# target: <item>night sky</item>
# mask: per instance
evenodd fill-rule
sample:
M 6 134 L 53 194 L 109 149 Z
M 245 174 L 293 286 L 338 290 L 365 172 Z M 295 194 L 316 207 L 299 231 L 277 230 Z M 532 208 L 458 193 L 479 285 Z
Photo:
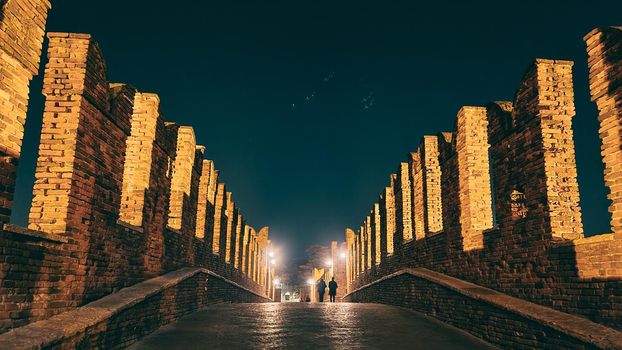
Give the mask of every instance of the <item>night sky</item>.
M 584 224 L 588 235 L 608 232 L 609 222 L 597 131 L 597 110 L 589 98 L 585 45 L 581 38 L 594 27 L 622 24 L 622 1 L 561 1 L 555 5 L 524 1 L 501 5 L 497 2 L 476 4 L 472 1 L 432 1 L 423 6 L 412 1 L 250 1 L 64 0 L 55 2 L 46 27 L 51 31 L 91 33 L 100 44 L 107 62 L 110 82 L 128 82 L 144 92 L 159 93 L 167 120 L 194 126 L 198 143 L 206 146 L 206 157 L 214 160 L 234 199 L 252 226 L 271 226 L 270 236 L 288 259 L 299 258 L 307 246 L 315 243 L 328 244 L 331 239 L 342 240 L 345 226 L 358 227 L 399 163 L 406 160 L 408 152 L 415 150 L 422 135 L 453 130 L 456 112 L 463 105 L 481 105 L 492 100 L 511 100 L 522 75 L 536 57 L 574 60 L 576 112 L 574 130 Z M 33 80 L 13 218 L 14 223 L 25 225 L 30 201 L 43 107 L 42 74 Z

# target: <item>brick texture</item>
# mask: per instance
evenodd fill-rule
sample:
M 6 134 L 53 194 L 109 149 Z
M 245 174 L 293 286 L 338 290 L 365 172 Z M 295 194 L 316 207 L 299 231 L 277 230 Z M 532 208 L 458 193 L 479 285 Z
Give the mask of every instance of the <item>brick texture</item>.
M 176 320 L 183 316 L 214 303 L 233 302 L 264 302 L 268 299 L 240 286 L 229 280 L 205 270 L 194 273 L 195 269 L 182 269 L 166 275 L 141 283 L 72 311 L 35 324 L 0 335 L 0 347 L 9 349 L 28 348 L 85 349 L 123 349 L 160 327 Z
M 409 164 L 405 162 L 401 163 L 397 173 L 395 190 L 396 214 L 396 230 L 398 243 L 398 247 L 404 241 L 409 241 L 413 239 L 412 218 L 412 197 L 413 193 L 411 187 L 411 177 Z
M 234 221 L 236 214 L 236 210 L 235 205 L 233 201 L 231 192 L 226 192 L 226 209 L 225 213 L 226 217 L 225 242 L 225 262 L 230 263 L 232 262 L 232 246 L 233 248 L 232 239 L 233 239 L 232 235 L 234 228 Z
M 611 224 L 612 230 L 616 236 L 622 236 L 622 126 L 620 122 L 622 114 L 622 27 L 596 28 L 584 37 L 587 46 L 591 99 L 596 103 L 599 113 L 599 119 L 600 125 L 599 132 L 602 143 L 601 152 L 605 166 L 605 183 L 609 190 L 608 198 L 611 202 L 609 209 L 611 216 Z
M 213 247 L 220 247 L 225 205 L 215 210 L 218 174 L 212 162 L 203 160 L 204 148 L 196 145 L 192 128 L 164 121 L 158 96 L 152 93 L 143 93 L 128 85 L 107 82 L 105 61 L 99 45 L 88 34 L 49 33 L 48 60 L 45 70 L 43 93 L 46 99 L 28 230 L 5 225 L 0 232 L 0 332 L 69 311 L 141 281 L 189 266 L 204 267 L 260 295 L 267 293 L 266 259 L 257 260 L 255 269 L 263 272 L 261 285 L 213 252 Z M 26 8 L 37 2 L 8 1 Z M 268 228 L 261 233 L 262 242 L 268 241 Z M 42 1 L 37 9 L 43 12 L 47 9 Z
M 29 85 L 33 77 L 38 72 L 48 10 L 52 7 L 49 0 L 1 0 L 0 5 L 0 224 L 8 222 L 10 217 L 18 163 L 20 157 L 29 96 Z
M 354 292 L 346 297 L 348 301 L 390 304 L 412 309 L 458 327 L 503 349 L 617 349 L 621 347 L 620 333 L 605 327 L 597 325 L 584 319 L 545 308 L 531 305 L 523 301 L 517 301 L 489 290 L 479 287 L 467 285 L 462 289 L 450 284 L 444 284 L 434 280 L 410 274 L 400 274 Z M 512 302 L 520 303 L 521 308 L 517 306 L 507 306 Z M 491 302 L 497 297 L 498 302 Z
M 456 132 L 456 152 L 458 172 L 460 214 L 460 224 L 462 231 L 463 246 L 466 251 L 483 248 L 483 231 L 492 227 L 492 211 L 490 177 L 490 170 L 488 154 L 489 145 L 487 139 L 487 122 L 486 109 L 482 107 L 464 107 L 458 112 Z
M 582 224 L 573 140 L 572 119 L 575 115 L 572 70 L 573 63 L 569 61 L 538 59 L 528 68 L 519 84 L 513 102 L 497 101 L 481 106 L 468 106 L 458 110 L 455 130 L 424 137 L 417 149 L 408 159 L 409 176 L 405 176 L 404 165 L 400 164 L 398 175 L 383 192 L 378 203 L 380 228 L 380 257 L 378 265 L 369 270 L 348 274 L 348 288 L 350 292 L 404 268 L 423 267 L 564 312 L 581 316 L 610 327 L 622 330 L 622 247 L 616 224 L 619 139 L 617 130 L 620 113 L 620 27 L 595 30 L 586 36 L 588 48 L 592 97 L 599 109 L 606 181 L 611 190 L 612 233 L 585 238 Z M 399 184 L 407 179 L 410 183 L 414 240 L 400 240 L 400 228 L 408 226 L 408 217 L 404 215 L 404 185 Z M 461 302 L 448 295 L 446 310 L 443 320 L 472 318 L 475 311 L 455 307 L 457 315 L 452 315 L 451 306 Z M 412 296 L 416 289 L 384 288 L 386 295 L 382 297 L 393 303 Z M 347 231 L 346 240 L 349 262 L 357 263 L 362 253 Z M 473 332 L 483 337 L 493 337 L 499 330 L 492 326 Z M 392 225 L 396 225 L 395 254 L 390 254 Z M 539 342 L 531 338 L 523 347 L 535 346 Z M 426 299 L 440 291 L 430 289 Z M 359 300 L 375 301 L 374 295 Z M 392 218 L 403 223 L 391 223 Z M 435 304 L 433 299 L 424 302 Z M 397 183 L 402 189 L 394 189 Z

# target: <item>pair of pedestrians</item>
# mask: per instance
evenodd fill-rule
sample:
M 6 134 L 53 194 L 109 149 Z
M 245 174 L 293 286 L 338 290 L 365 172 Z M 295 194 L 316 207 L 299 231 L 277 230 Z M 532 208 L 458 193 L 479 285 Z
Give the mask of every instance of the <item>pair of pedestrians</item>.
M 336 294 L 336 293 L 338 286 L 334 279 L 334 277 L 332 277 L 332 278 L 328 285 L 330 300 L 330 302 L 335 302 Z M 316 287 L 319 294 L 319 302 L 323 302 L 324 298 L 325 290 L 327 286 L 323 278 L 321 278 Z

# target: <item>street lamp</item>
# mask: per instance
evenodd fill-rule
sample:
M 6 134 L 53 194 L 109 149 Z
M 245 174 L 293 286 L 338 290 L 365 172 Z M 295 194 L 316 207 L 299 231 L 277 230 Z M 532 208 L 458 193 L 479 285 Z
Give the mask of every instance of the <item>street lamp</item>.
M 310 289 L 309 292 L 309 299 L 312 303 L 314 299 L 314 286 L 315 282 L 313 278 L 309 278 L 307 281 L 307 285 L 308 284 Z
M 347 256 L 347 255 L 344 251 L 342 254 L 341 252 L 341 257 L 345 259 Z

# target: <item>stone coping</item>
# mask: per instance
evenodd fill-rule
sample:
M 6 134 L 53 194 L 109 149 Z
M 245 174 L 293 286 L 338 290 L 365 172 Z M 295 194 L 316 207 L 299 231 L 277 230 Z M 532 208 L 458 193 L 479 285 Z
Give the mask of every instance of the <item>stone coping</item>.
M 166 230 L 168 230 L 174 233 L 179 235 L 183 235 L 182 231 L 178 229 L 172 228 L 171 226 L 167 225 L 166 226 Z
M 396 272 L 359 288 L 347 294 L 344 298 L 381 282 L 403 275 L 411 275 L 435 283 L 469 298 L 484 302 L 531 320 L 545 325 L 587 343 L 602 349 L 622 349 L 622 332 L 578 316 L 566 313 L 505 294 L 501 292 L 424 268 L 407 268 Z
M 587 237 L 572 240 L 564 239 L 553 239 L 549 241 L 551 247 L 555 248 L 559 247 L 572 246 L 577 246 L 593 244 L 604 242 L 613 241 L 616 239 L 614 233 L 607 233 L 605 234 L 599 234 Z
M 2 227 L 2 233 L 6 235 L 19 235 L 25 238 L 32 240 L 40 240 L 52 242 L 57 243 L 68 243 L 68 238 L 64 236 L 56 234 L 52 234 L 40 231 L 33 230 L 12 224 L 4 224 Z
M 226 282 L 248 292 L 268 300 L 268 298 L 240 285 L 204 268 L 189 267 L 180 269 L 136 284 L 109 295 L 73 310 L 56 315 L 48 319 L 32 323 L 0 335 L 0 349 L 39 349 L 60 344 L 65 340 L 82 332 L 86 329 L 105 321 L 115 315 L 142 302 L 148 298 L 162 291 L 198 274 L 203 273 Z
M 121 220 L 117 220 L 117 224 L 122 227 L 127 229 L 130 230 L 136 231 L 140 233 L 144 233 L 144 231 L 142 227 L 136 226 Z
M 615 240 L 615 235 L 612 233 L 608 233 L 604 234 L 600 234 L 588 237 L 586 237 L 571 241 L 573 242 L 575 246 L 578 245 L 587 244 L 598 243 L 607 241 L 611 241 Z

